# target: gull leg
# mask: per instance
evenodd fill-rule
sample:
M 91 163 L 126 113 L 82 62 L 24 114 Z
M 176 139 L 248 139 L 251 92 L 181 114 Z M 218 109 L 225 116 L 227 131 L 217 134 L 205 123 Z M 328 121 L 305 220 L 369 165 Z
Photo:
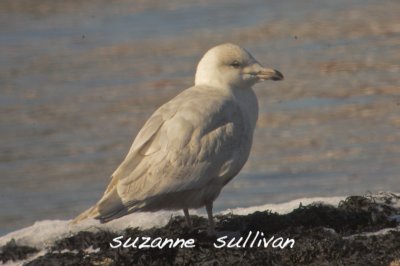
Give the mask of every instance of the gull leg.
M 189 212 L 187 208 L 183 209 L 183 210 L 185 217 L 187 225 L 191 231 L 193 229 L 192 224 L 191 218 L 190 217 Z
M 207 203 L 205 207 L 207 212 L 209 223 L 209 227 L 208 231 L 209 235 L 214 235 L 215 233 L 215 226 L 213 216 L 212 210 L 213 208 L 213 202 L 209 202 L 211 203 Z

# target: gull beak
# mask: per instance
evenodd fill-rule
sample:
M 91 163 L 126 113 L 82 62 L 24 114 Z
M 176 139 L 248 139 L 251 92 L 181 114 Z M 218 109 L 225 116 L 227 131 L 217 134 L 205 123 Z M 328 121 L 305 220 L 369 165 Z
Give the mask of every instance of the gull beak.
M 257 63 L 252 66 L 251 65 L 250 73 L 249 74 L 257 78 L 257 81 L 260 82 L 268 80 L 275 80 L 273 81 L 283 80 L 284 78 L 283 74 L 279 71 L 274 69 L 266 68 L 263 67 L 259 64 Z
M 256 72 L 256 75 L 259 80 L 260 81 L 271 80 L 276 81 L 283 80 L 284 78 L 283 74 L 279 71 L 274 69 L 265 68 L 261 68 L 260 70 Z

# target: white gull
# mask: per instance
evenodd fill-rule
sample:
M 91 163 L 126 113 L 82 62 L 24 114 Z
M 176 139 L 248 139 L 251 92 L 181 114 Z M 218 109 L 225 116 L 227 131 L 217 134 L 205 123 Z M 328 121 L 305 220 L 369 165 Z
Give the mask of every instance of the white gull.
M 192 225 L 188 209 L 206 207 L 208 216 L 210 233 L 214 233 L 214 224 L 212 210 L 213 203 L 220 193 L 222 188 L 239 173 L 248 158 L 252 144 L 253 135 L 258 115 L 258 102 L 252 86 L 258 82 L 268 80 L 282 80 L 283 76 L 279 71 L 262 67 L 248 51 L 234 44 L 227 43 L 211 48 L 200 61 L 197 68 L 194 86 L 187 89 L 156 110 L 137 135 L 125 159 L 112 175 L 111 181 L 101 199 L 92 207 L 74 219 L 74 223 L 90 217 L 106 222 L 133 212 L 183 209 L 189 228 Z

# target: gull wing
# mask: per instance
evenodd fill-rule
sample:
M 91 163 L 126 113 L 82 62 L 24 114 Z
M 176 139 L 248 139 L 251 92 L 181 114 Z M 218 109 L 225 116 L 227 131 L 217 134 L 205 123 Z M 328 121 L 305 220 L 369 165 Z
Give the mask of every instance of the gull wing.
M 103 197 L 97 205 L 100 216 L 106 217 L 124 208 L 131 207 L 139 202 L 145 205 L 147 199 L 170 193 L 200 188 L 215 178 L 235 176 L 246 161 L 251 144 L 251 134 L 245 134 L 250 130 L 239 107 L 233 99 L 217 93 L 203 93 L 195 87 L 185 91 L 158 109 L 144 126 L 137 136 L 126 158 L 113 174 L 112 180 Z

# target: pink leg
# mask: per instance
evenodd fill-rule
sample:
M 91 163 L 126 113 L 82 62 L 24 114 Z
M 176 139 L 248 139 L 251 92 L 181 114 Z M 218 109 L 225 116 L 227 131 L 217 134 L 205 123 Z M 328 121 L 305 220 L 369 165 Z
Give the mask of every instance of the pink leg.
M 212 210 L 213 208 L 213 202 L 209 202 L 211 203 L 207 203 L 205 207 L 206 207 L 207 215 L 208 215 L 209 225 L 208 233 L 211 235 L 214 235 L 215 233 L 215 226 L 213 216 Z
M 190 217 L 189 212 L 187 208 L 183 209 L 183 210 L 187 224 L 187 226 L 190 228 L 188 229 L 193 229 L 192 224 L 191 218 Z

